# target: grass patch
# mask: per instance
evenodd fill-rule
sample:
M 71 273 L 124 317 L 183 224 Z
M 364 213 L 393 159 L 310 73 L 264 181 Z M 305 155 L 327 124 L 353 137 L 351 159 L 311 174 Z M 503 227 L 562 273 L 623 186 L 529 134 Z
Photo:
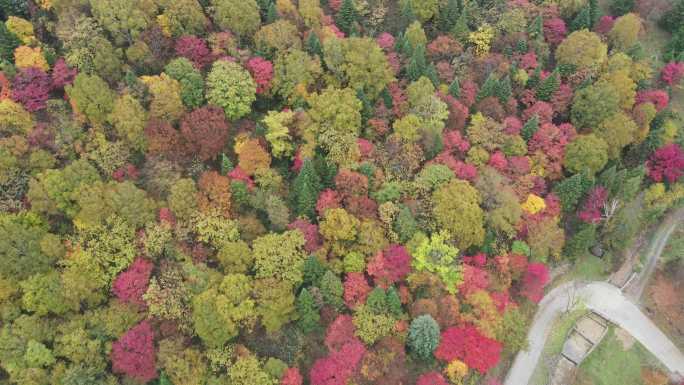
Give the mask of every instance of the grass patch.
M 553 362 L 557 356 L 561 351 L 568 334 L 574 326 L 578 319 L 589 312 L 584 306 L 580 305 L 572 311 L 563 315 L 554 321 L 551 329 L 551 333 L 547 340 L 541 355 L 540 359 L 530 380 L 530 385 L 546 385 L 548 381 Z
M 657 359 L 640 344 L 635 341 L 632 346 L 626 349 L 623 344 L 618 338 L 616 334 L 616 328 L 611 326 L 605 338 L 580 366 L 581 376 L 590 379 L 592 384 L 599 385 L 639 385 L 643 384 L 641 372 L 642 367 L 646 367 L 659 368 L 659 363 Z

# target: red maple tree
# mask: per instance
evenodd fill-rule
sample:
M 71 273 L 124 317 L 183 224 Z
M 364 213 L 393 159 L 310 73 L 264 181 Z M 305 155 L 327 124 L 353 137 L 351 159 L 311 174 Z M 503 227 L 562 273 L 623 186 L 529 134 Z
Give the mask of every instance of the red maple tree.
M 482 335 L 474 326 L 468 325 L 461 327 L 451 327 L 442 332 L 440 343 L 434 353 L 435 357 L 446 362 L 451 362 L 456 359 L 463 361 L 469 367 L 474 369 L 483 374 L 484 374 L 498 363 L 502 349 L 502 344 L 495 340 Z
M 521 291 L 520 294 L 533 302 L 538 303 L 543 296 L 544 288 L 549 281 L 549 271 L 547 266 L 543 263 L 536 262 L 527 264 L 527 269 L 523 278 Z
M 123 374 L 136 380 L 145 383 L 157 377 L 154 346 L 154 333 L 148 321 L 145 320 L 129 330 L 116 341 L 112 344 L 111 359 L 113 372 Z
M 403 245 L 393 244 L 386 249 L 378 252 L 368 264 L 367 269 L 368 273 L 373 277 L 376 284 L 384 288 L 388 287 L 392 284 L 403 279 L 411 271 L 410 263 L 411 257 Z
M 117 298 L 123 302 L 132 303 L 143 307 L 146 305 L 143 299 L 143 295 L 147 290 L 151 272 L 153 271 L 154 264 L 142 258 L 137 258 L 129 267 L 116 278 L 112 286 L 112 291 Z
M 673 143 L 659 148 L 654 152 L 646 163 L 649 177 L 656 182 L 661 182 L 665 180 L 670 183 L 675 183 L 684 172 L 684 153 L 679 145 Z

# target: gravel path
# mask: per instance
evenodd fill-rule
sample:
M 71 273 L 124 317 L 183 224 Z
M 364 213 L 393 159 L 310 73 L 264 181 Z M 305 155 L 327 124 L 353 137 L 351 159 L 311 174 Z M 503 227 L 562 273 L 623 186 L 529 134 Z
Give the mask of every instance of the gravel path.
M 596 312 L 627 331 L 648 350 L 657 357 L 669 371 L 684 377 L 684 356 L 662 331 L 645 315 L 633 301 L 638 300 L 655 268 L 659 257 L 678 222 L 684 218 L 684 208 L 676 211 L 665 220 L 656 233 L 648 252 L 647 263 L 639 279 L 626 296 L 618 288 L 606 282 L 583 283 L 572 281 L 557 287 L 547 293 L 540 303 L 528 334 L 529 349 L 518 353 L 507 375 L 504 385 L 527 385 L 536 367 L 554 322 L 562 313 L 570 310 L 580 301 L 589 309 Z

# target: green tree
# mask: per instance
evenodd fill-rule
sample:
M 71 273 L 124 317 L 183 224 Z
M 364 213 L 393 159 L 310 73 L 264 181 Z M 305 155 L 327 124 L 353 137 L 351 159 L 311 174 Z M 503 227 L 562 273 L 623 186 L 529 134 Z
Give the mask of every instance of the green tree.
M 21 45 L 21 42 L 17 36 L 13 33 L 8 30 L 4 22 L 0 23 L 0 60 L 4 61 L 13 62 L 14 58 L 14 51 L 17 47 Z
M 593 175 L 588 174 L 586 171 L 577 173 L 555 185 L 553 191 L 560 199 L 562 207 L 565 212 L 570 212 L 574 211 L 579 201 L 589 189 L 593 186 L 594 182 Z
M 461 249 L 466 249 L 472 245 L 481 245 L 484 239 L 484 215 L 482 210 L 479 205 L 481 201 L 478 191 L 467 182 L 462 180 L 453 180 L 435 191 L 432 196 L 433 205 L 433 214 L 438 225 L 443 229 L 447 231 L 454 237 L 457 246 Z
M 447 2 L 439 12 L 437 20 L 437 24 L 440 31 L 444 33 L 449 33 L 454 26 L 459 17 L 461 12 L 461 8 L 459 4 L 459 0 L 448 0 Z
M 138 188 L 131 181 L 125 181 L 121 183 L 113 182 L 104 183 L 99 181 L 89 185 L 82 185 L 75 194 L 76 204 L 81 208 L 73 220 L 76 227 L 90 227 L 104 223 L 106 219 L 113 215 L 119 217 L 135 228 L 140 228 L 146 223 L 154 220 L 156 205 L 154 201 L 148 197 L 146 191 Z
M 587 30 L 581 30 L 572 33 L 564 40 L 559 45 L 556 50 L 556 58 L 559 65 L 570 65 L 580 69 L 585 69 L 596 70 L 607 60 L 607 46 L 603 43 L 598 35 Z
M 458 77 L 454 77 L 454 79 L 452 82 L 449 86 L 448 90 L 449 94 L 455 98 L 460 98 L 461 89 L 460 84 Z
M 440 340 L 440 327 L 430 314 L 424 314 L 415 318 L 410 324 L 407 343 L 411 350 L 420 358 L 426 361 L 433 359 L 433 353 L 439 344 Z
M 505 311 L 501 322 L 501 326 L 498 330 L 497 335 L 497 340 L 503 342 L 506 350 L 510 352 L 516 352 L 527 348 L 527 332 L 528 326 L 527 317 L 520 311 L 518 307 L 510 307 Z
M 344 290 L 343 284 L 340 278 L 330 270 L 327 270 L 322 276 L 319 283 L 321 294 L 325 303 L 332 306 L 337 309 L 341 309 L 344 305 L 343 298 L 342 298 Z
M 130 43 L 137 38 L 140 33 L 146 29 L 151 20 L 155 15 L 150 11 L 156 6 L 152 1 L 130 0 L 89 0 L 90 8 L 93 15 L 101 26 L 109 32 L 119 46 L 125 43 Z
M 291 282 L 280 280 L 276 278 L 264 278 L 256 281 L 255 286 L 255 295 L 257 303 L 256 310 L 267 333 L 274 333 L 280 330 L 282 326 L 291 321 L 296 319 L 297 315 L 295 303 L 296 300 L 293 294 L 293 287 Z
M 314 331 L 320 327 L 319 321 L 320 317 L 319 311 L 314 298 L 308 290 L 304 287 L 297 298 L 296 307 L 297 305 L 297 312 L 299 316 L 297 324 L 302 331 L 303 332 L 308 334 Z
M 280 158 L 291 155 L 294 150 L 291 137 L 289 133 L 289 129 L 288 125 L 293 125 L 295 118 L 295 113 L 291 111 L 283 111 L 279 112 L 275 111 L 269 111 L 265 118 L 264 116 L 263 122 L 266 127 L 266 133 L 265 137 L 271 146 L 271 152 L 275 158 Z
M 250 278 L 242 274 L 227 274 L 219 284 L 204 291 L 195 297 L 192 302 L 192 318 L 195 331 L 205 344 L 210 347 L 219 347 L 238 335 L 240 327 L 248 325 L 253 321 L 256 315 L 254 302 L 251 298 L 252 287 Z
M 443 283 L 447 291 L 452 294 L 456 294 L 458 286 L 462 283 L 462 270 L 455 263 L 459 250 L 455 247 L 448 243 L 450 236 L 448 232 L 443 230 L 438 233 L 431 234 L 430 239 L 421 233 L 417 233 L 417 237 L 410 241 L 418 243 L 413 251 L 412 267 L 417 271 L 427 271 L 431 273 L 437 274 Z
M 171 60 L 164 68 L 164 72 L 180 83 L 180 94 L 183 104 L 187 107 L 192 109 L 200 107 L 204 104 L 204 80 L 201 74 L 188 59 L 181 57 Z
M 306 159 L 303 164 L 298 175 L 293 182 L 292 189 L 292 198 L 296 216 L 304 215 L 313 220 L 316 216 L 315 208 L 321 188 L 321 180 L 311 159 Z
M 100 177 L 96 168 L 83 158 L 72 162 L 61 169 L 53 169 L 47 170 L 39 174 L 29 182 L 29 189 L 27 196 L 32 205 L 32 210 L 38 212 L 51 214 L 64 213 L 69 217 L 73 217 L 78 213 L 79 208 L 76 202 L 76 194 L 82 185 L 87 185 L 100 180 Z
M 302 96 L 298 90 L 299 87 L 308 88 L 322 73 L 320 62 L 317 58 L 312 58 L 305 52 L 299 49 L 290 49 L 285 52 L 277 56 L 274 63 L 274 68 L 273 89 L 277 95 L 291 102 Z
M 618 112 L 600 123 L 592 133 L 603 139 L 608 146 L 608 155 L 610 159 L 615 159 L 619 158 L 623 148 L 635 141 L 638 128 L 636 124 L 630 116 L 622 112 Z
M 524 140 L 529 142 L 529 141 L 539 129 L 539 117 L 535 113 L 525 124 L 521 130 L 521 135 Z
M 211 0 L 213 12 L 213 17 L 215 21 L 220 28 L 229 30 L 241 36 L 249 36 L 254 34 L 259 28 L 261 21 L 258 5 L 255 0 L 237 1 L 239 0 Z
M 62 315 L 70 310 L 75 310 L 74 304 L 69 304 L 64 296 L 64 292 L 61 277 L 57 271 L 52 271 L 47 273 L 34 275 L 20 283 L 23 294 L 22 299 L 23 308 L 40 316 L 44 316 L 49 313 L 57 315 Z
M 328 88 L 318 94 L 313 94 L 309 101 L 311 107 L 308 112 L 312 122 L 311 127 L 319 145 L 328 152 L 329 158 L 336 163 L 344 166 L 353 163 L 358 157 L 358 148 L 356 142 L 361 124 L 361 113 L 362 105 L 351 88 L 340 89 Z
M 228 371 L 228 377 L 230 380 L 230 384 L 237 385 L 277 385 L 277 380 L 267 373 L 262 367 L 256 357 L 250 355 L 250 356 L 241 357 L 232 365 Z
M 251 105 L 256 99 L 256 84 L 248 72 L 238 64 L 229 61 L 219 60 L 214 63 L 207 77 L 207 101 L 224 109 L 226 116 L 229 120 L 233 120 L 241 118 L 251 112 Z
M 639 34 L 642 28 L 642 22 L 639 16 L 633 13 L 629 13 L 616 19 L 614 24 L 608 35 L 611 45 L 616 49 L 625 51 L 635 45 L 638 41 Z
M 76 77 L 73 84 L 65 87 L 66 94 L 73 102 L 79 113 L 83 114 L 94 124 L 103 124 L 114 107 L 114 94 L 104 80 L 96 75 L 88 75 L 80 72 Z
M 413 48 L 410 60 L 406 70 L 408 78 L 412 81 L 417 81 L 420 77 L 424 76 L 427 70 L 427 63 L 425 55 L 425 47 L 423 44 L 419 44 Z
M 48 236 L 47 227 L 35 213 L 0 213 L 0 231 L 3 235 L 0 239 L 0 275 L 4 277 L 22 280 L 34 274 L 47 272 L 54 261 L 50 254 L 43 252 L 43 240 Z
M 337 26 L 346 34 L 350 36 L 355 29 L 355 25 L 357 18 L 357 13 L 354 2 L 353 0 L 343 0 L 342 4 L 338 13 L 337 14 Z
M 617 90 L 611 84 L 605 83 L 598 83 L 581 89 L 574 94 L 571 110 L 571 118 L 572 122 L 578 129 L 587 128 L 595 128 L 602 122 L 614 114 L 619 111 L 619 100 Z
M 147 121 L 147 113 L 138 100 L 129 93 L 126 93 L 118 97 L 114 103 L 112 112 L 107 119 L 114 127 L 119 137 L 124 140 L 128 145 L 137 150 L 144 151 L 146 144 L 144 133 L 144 129 Z
M 560 81 L 558 72 L 555 69 L 548 77 L 538 84 L 536 91 L 536 95 L 537 99 L 549 102 L 551 98 L 558 89 L 560 85 Z
M 586 171 L 593 175 L 604 167 L 608 160 L 608 146 L 605 141 L 594 134 L 587 134 L 585 135 L 580 135 L 567 145 L 563 164 L 570 172 L 577 173 Z
M 256 278 L 275 278 L 289 283 L 293 286 L 298 286 L 303 280 L 302 266 L 306 257 L 304 253 L 303 248 L 305 241 L 301 232 L 297 230 L 292 230 L 281 234 L 271 233 L 260 237 L 253 241 L 252 247 L 255 260 L 255 264 Z

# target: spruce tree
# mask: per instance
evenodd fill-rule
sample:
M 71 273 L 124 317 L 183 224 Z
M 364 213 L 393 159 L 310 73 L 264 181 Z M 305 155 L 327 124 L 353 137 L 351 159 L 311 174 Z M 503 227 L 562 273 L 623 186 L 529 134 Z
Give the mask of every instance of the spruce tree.
M 502 104 L 506 104 L 512 95 L 512 87 L 511 82 L 509 76 L 505 76 L 504 79 L 500 80 L 497 85 L 495 92 L 495 94 Z
M 344 0 L 337 16 L 337 25 L 345 34 L 350 35 L 354 29 L 354 25 L 357 19 L 356 11 L 353 0 Z
M 470 32 L 471 32 L 469 27 L 467 18 L 468 18 L 466 9 L 463 10 L 458 18 L 455 23 L 451 30 L 451 35 L 457 40 L 463 44 L 467 43 Z
M 480 89 L 476 97 L 476 101 L 478 102 L 490 96 L 494 96 L 498 87 L 499 82 L 495 74 L 491 72 Z
M 296 215 L 305 215 L 311 219 L 315 219 L 315 208 L 319 193 L 321 189 L 321 181 L 312 161 L 310 159 L 306 159 L 303 164 L 301 169 L 298 175 L 293 182 L 293 205 Z
M 559 79 L 558 72 L 554 71 L 545 79 L 539 83 L 536 89 L 536 98 L 543 101 L 549 101 L 560 85 L 560 81 Z
M 535 115 L 529 119 L 521 129 L 521 135 L 525 141 L 529 141 L 537 131 L 539 128 L 539 116 Z
M 309 35 L 305 44 L 305 47 L 308 53 L 315 56 L 319 56 L 322 59 L 323 56 L 322 47 L 320 40 L 316 33 L 312 30 Z
M 373 106 L 372 104 L 363 90 L 364 89 L 359 89 L 356 94 L 357 98 L 361 101 L 362 105 L 361 116 L 362 120 L 362 124 L 365 124 L 373 115 Z
M 433 63 L 430 63 L 427 67 L 425 74 L 426 77 L 431 80 L 432 84 L 436 87 L 438 87 L 440 83 L 439 77 L 437 73 L 437 71 Z
M 302 290 L 297 298 L 296 305 L 299 317 L 297 324 L 303 333 L 309 333 L 315 331 L 319 326 L 320 315 L 313 296 L 306 288 L 302 289 Z
M 543 37 L 543 21 L 541 15 L 535 17 L 528 27 L 528 33 L 531 37 L 536 39 L 537 38 Z
M 401 10 L 399 23 L 398 28 L 400 30 L 405 31 L 408 26 L 416 20 L 416 17 L 411 6 L 410 1 L 405 1 Z
M 6 61 L 13 62 L 14 58 L 14 51 L 21 43 L 17 36 L 8 30 L 4 22 L 0 22 L 0 61 Z
M 537 67 L 526 83 L 527 88 L 532 89 L 536 89 L 536 88 L 539 84 L 541 81 L 541 66 L 537 66 Z
M 387 309 L 390 314 L 396 318 L 400 318 L 403 312 L 402 309 L 401 301 L 397 291 L 394 287 L 390 287 L 386 293 L 386 299 Z
M 425 46 L 421 44 L 414 49 L 407 68 L 407 74 L 408 78 L 412 81 L 418 80 L 421 76 L 425 75 L 427 68 L 425 53 Z
M 274 1 L 271 1 L 268 7 L 266 14 L 266 23 L 271 23 L 277 20 L 279 16 L 277 10 L 276 5 Z
M 588 5 L 589 9 L 590 23 L 589 29 L 592 29 L 596 24 L 602 16 L 602 11 L 599 5 L 598 0 L 589 0 L 589 4 Z
M 319 286 L 324 302 L 332 306 L 337 309 L 341 309 L 344 307 L 343 296 L 344 289 L 342 281 L 336 274 L 329 270 L 327 270 L 320 280 L 320 286 Z
M 323 275 L 325 274 L 326 270 L 325 268 L 315 255 L 310 255 L 304 262 L 302 269 L 303 273 L 303 285 L 309 285 L 318 286 Z
M 459 17 L 461 11 L 459 5 L 459 0 L 448 0 L 448 1 L 445 7 L 439 11 L 438 21 L 437 25 L 439 30 L 444 33 L 447 33 L 451 31 Z
M 454 77 L 454 79 L 449 86 L 448 90 L 449 94 L 455 98 L 460 98 L 460 91 L 461 93 L 460 87 L 460 83 L 458 77 Z
M 570 24 L 570 28 L 572 31 L 576 31 L 584 29 L 588 29 L 591 28 L 591 14 L 588 6 L 584 6 L 578 13 L 575 17 Z
M 561 206 L 565 212 L 570 212 L 574 211 L 579 201 L 584 195 L 594 184 L 594 177 L 584 172 L 580 172 L 558 183 L 554 186 L 553 191 L 559 198 L 561 203 Z

